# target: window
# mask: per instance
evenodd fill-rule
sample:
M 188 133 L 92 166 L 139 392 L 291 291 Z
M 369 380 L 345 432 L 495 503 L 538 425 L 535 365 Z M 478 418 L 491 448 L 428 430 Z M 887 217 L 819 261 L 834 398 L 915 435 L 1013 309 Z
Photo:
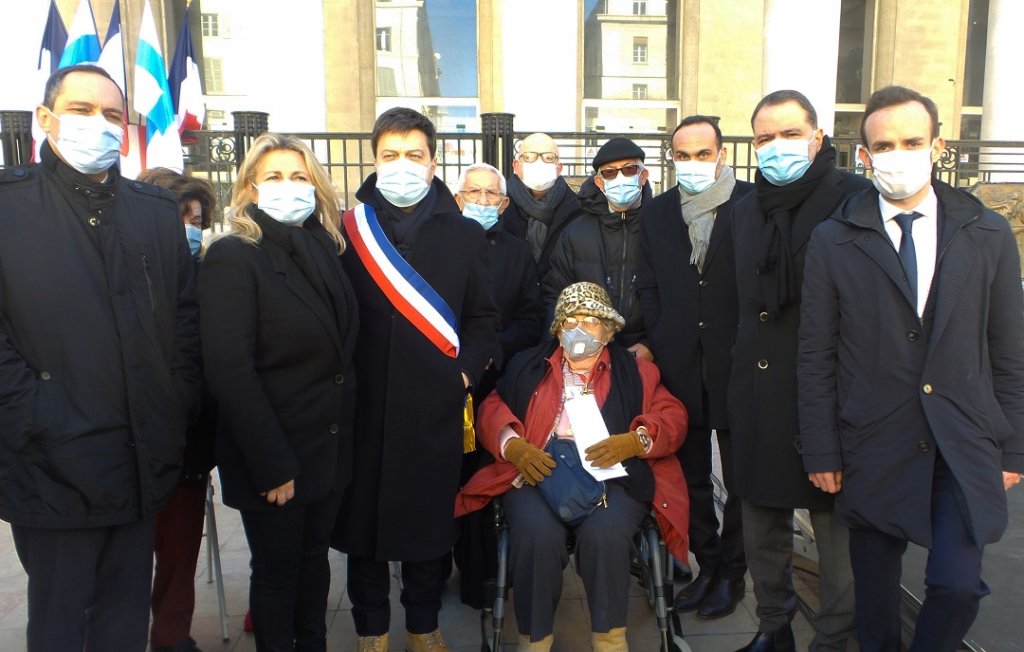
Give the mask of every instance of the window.
M 647 15 L 647 0 L 634 0 L 632 4 L 633 10 L 633 15 Z
M 391 27 L 376 28 L 376 49 L 379 51 L 386 51 L 390 52 L 392 50 L 391 35 Z
M 210 13 L 203 13 L 201 16 L 201 20 L 202 36 L 207 37 L 216 37 L 220 36 L 219 22 L 219 18 L 218 14 Z
M 633 41 L 632 60 L 634 64 L 646 64 L 648 59 L 648 39 L 645 37 L 634 37 Z
M 634 100 L 646 100 L 648 97 L 648 84 L 633 84 L 632 89 L 633 89 L 632 96 Z
M 393 97 L 398 95 L 398 91 L 396 82 L 394 69 L 385 67 L 377 67 L 377 95 L 385 97 Z
M 222 61 L 218 58 L 205 57 L 203 61 L 203 70 L 206 92 L 208 94 L 220 94 L 224 92 L 223 78 L 222 73 Z

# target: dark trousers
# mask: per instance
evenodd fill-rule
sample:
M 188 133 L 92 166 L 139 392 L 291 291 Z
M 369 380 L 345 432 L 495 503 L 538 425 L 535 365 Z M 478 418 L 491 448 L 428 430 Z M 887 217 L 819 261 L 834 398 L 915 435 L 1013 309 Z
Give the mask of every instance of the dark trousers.
M 683 445 L 677 452 L 687 484 L 690 498 L 689 531 L 690 548 L 700 568 L 701 574 L 733 581 L 742 578 L 746 572 L 742 527 L 742 509 L 740 499 L 733 493 L 733 468 L 731 439 L 728 430 L 718 430 L 717 435 L 721 456 L 723 480 L 729 495 L 723 510 L 722 529 L 719 535 L 719 522 L 716 511 L 712 478 L 713 464 L 712 429 L 691 427 Z
M 68 652 L 81 650 L 139 652 L 146 650 L 152 572 L 154 519 L 116 526 L 76 529 L 46 529 L 12 525 L 12 534 L 18 556 L 28 576 L 27 652 Z
M 390 624 L 390 567 L 388 562 L 364 557 L 356 557 L 349 555 L 348 560 L 348 593 L 353 605 L 352 612 L 357 636 L 380 636 L 388 632 Z M 402 561 L 401 566 L 403 588 L 400 599 L 405 611 L 406 630 L 413 634 L 425 634 L 437 630 L 443 588 L 451 568 L 451 554 L 447 553 L 440 558 L 422 561 Z
M 252 556 L 249 605 L 252 613 L 256 646 L 260 652 L 294 651 L 322 651 L 326 649 L 326 609 L 330 583 L 330 569 L 327 555 L 330 536 L 340 501 L 340 493 L 332 493 L 318 501 L 304 505 L 286 506 L 266 511 L 242 511 L 242 520 Z
M 925 570 L 926 598 L 918 617 L 910 652 L 947 652 L 955 651 L 977 616 L 981 598 L 990 592 L 981 578 L 983 547 L 975 544 L 963 515 L 955 479 L 943 460 L 937 456 L 932 488 L 932 543 Z M 870 529 L 851 529 L 850 534 L 850 552 L 855 580 L 857 608 L 856 626 L 861 650 L 865 652 L 899 652 L 901 642 L 900 593 L 902 558 L 907 546 L 907 540 Z
M 194 589 L 197 560 L 201 545 L 205 515 L 205 485 L 178 485 L 169 503 L 156 519 L 155 542 L 155 556 L 156 562 L 152 595 L 152 608 L 153 618 L 150 631 L 150 639 L 153 647 L 172 646 L 189 637 L 195 601 Z
M 754 587 L 760 631 L 774 633 L 789 624 L 795 614 L 797 598 L 792 579 L 794 536 L 793 509 L 766 507 L 743 500 L 743 530 L 747 562 Z M 845 651 L 854 633 L 854 584 L 850 561 L 848 531 L 831 510 L 810 510 L 819 560 L 818 596 L 820 604 L 811 621 L 816 633 L 809 647 L 810 652 Z
M 567 538 L 572 530 L 555 514 L 536 487 L 525 485 L 519 489 L 511 489 L 504 495 L 503 504 L 508 523 L 510 551 L 509 570 L 512 583 L 518 631 L 536 642 L 553 633 L 555 611 L 561 594 L 564 569 L 568 562 Z M 599 507 L 575 528 L 575 551 L 577 567 L 585 588 L 593 632 L 606 632 L 626 625 L 631 560 L 634 548 L 633 540 L 649 507 L 631 498 L 620 484 L 611 481 L 606 484 L 608 508 Z

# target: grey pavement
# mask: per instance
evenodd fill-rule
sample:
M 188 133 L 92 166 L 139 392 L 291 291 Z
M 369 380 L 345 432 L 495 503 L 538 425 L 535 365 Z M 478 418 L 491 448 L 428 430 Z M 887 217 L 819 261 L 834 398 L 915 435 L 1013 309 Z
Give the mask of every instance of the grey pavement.
M 216 585 L 207 582 L 206 541 L 201 552 L 196 581 L 196 605 L 192 634 L 204 652 L 247 652 L 256 650 L 253 635 L 243 632 L 243 621 L 247 606 L 249 553 L 238 512 L 220 504 L 218 499 L 216 514 L 229 626 L 229 641 L 221 641 Z M 0 523 L 0 651 L 21 652 L 25 651 L 26 597 L 26 579 L 14 549 L 9 527 Z M 694 652 L 733 652 L 747 643 L 756 631 L 755 605 L 749 580 L 747 594 L 735 613 L 722 619 L 707 621 L 686 613 L 682 619 L 685 639 Z M 571 565 L 565 572 L 565 587 L 557 615 L 554 650 L 561 652 L 581 652 L 589 649 L 589 619 L 582 585 Z M 446 588 L 441 616 L 441 628 L 448 645 L 460 652 L 479 651 L 481 644 L 479 612 L 461 604 L 458 598 L 459 577 L 456 570 Z M 345 560 L 342 554 L 331 551 L 332 583 L 327 616 L 328 628 L 328 651 L 354 651 L 355 635 L 345 585 Z M 630 594 L 630 607 L 627 633 L 631 650 L 657 650 L 657 623 L 640 586 L 634 584 Z M 404 622 L 396 583 L 393 579 L 392 603 L 391 650 L 404 650 Z M 811 636 L 809 625 L 799 614 L 794 624 L 799 645 L 805 650 Z M 511 604 L 504 634 L 509 652 L 515 649 L 516 632 Z

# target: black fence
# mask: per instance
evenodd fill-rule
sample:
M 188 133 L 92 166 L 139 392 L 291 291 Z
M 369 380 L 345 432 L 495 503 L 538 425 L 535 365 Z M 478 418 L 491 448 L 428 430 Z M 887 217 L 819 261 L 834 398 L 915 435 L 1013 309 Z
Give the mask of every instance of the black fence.
M 201 131 L 188 133 L 192 141 L 186 145 L 185 164 L 194 175 L 208 179 L 214 185 L 220 207 L 228 207 L 236 170 L 253 138 L 267 129 L 268 115 L 260 112 L 235 112 L 233 131 Z M 439 133 L 437 140 L 438 176 L 454 188 L 464 169 L 476 162 L 486 162 L 496 166 L 507 176 L 512 175 L 512 163 L 518 143 L 528 134 L 514 131 L 513 115 L 501 113 L 482 114 L 482 133 Z M 951 185 L 965 187 L 995 180 L 1024 181 L 1024 142 L 966 141 L 947 141 L 945 151 L 936 166 L 936 176 Z M 549 134 L 558 142 L 564 177 L 576 189 L 593 172 L 590 162 L 600 145 L 616 136 L 628 137 L 644 149 L 653 191 L 657 194 L 674 185 L 674 170 L 669 156 L 670 134 L 557 132 Z M 373 156 L 368 132 L 293 133 L 306 142 L 334 179 L 342 208 L 354 205 L 356 192 L 362 182 L 373 170 Z M 30 112 L 0 112 L 0 142 L 6 164 L 18 164 L 28 160 L 31 146 Z M 739 179 L 752 180 L 756 169 L 756 156 L 749 136 L 726 136 L 727 160 Z M 837 151 L 837 166 L 860 175 L 866 173 L 857 158 L 858 140 L 835 137 L 832 141 Z M 217 227 L 223 227 L 223 213 L 216 222 Z

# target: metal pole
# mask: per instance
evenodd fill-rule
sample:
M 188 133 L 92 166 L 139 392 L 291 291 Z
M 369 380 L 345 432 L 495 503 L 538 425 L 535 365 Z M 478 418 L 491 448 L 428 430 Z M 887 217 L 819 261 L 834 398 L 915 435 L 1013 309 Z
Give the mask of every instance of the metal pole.
M 13 111 L 0 111 L 0 140 L 2 147 L 4 166 L 11 167 L 26 164 L 30 162 L 32 155 L 32 137 L 31 128 L 33 116 L 32 111 L 15 110 Z
M 259 135 L 268 131 L 268 124 L 269 114 L 265 112 L 247 111 L 232 111 L 235 139 L 235 161 L 237 170 L 240 166 L 252 141 Z

